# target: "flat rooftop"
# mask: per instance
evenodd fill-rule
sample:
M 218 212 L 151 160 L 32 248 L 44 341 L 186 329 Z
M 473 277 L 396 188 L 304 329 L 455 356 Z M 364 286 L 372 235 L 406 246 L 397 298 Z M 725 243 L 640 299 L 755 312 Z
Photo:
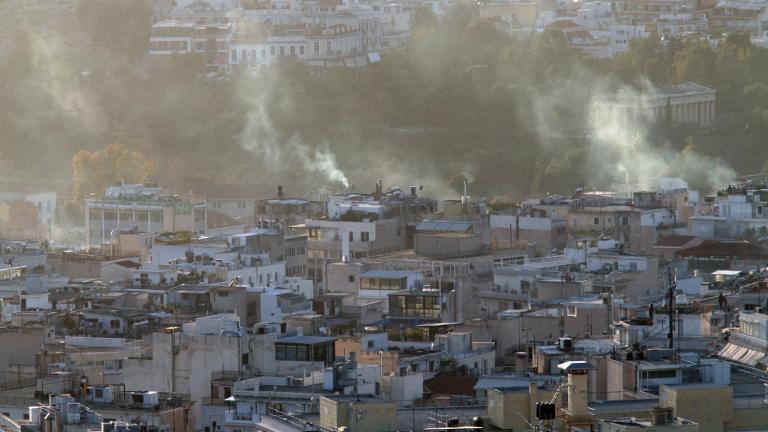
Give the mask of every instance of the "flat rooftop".
M 311 336 L 291 336 L 277 339 L 275 343 L 288 343 L 295 344 L 310 345 L 324 343 L 334 341 L 337 339 L 333 337 Z

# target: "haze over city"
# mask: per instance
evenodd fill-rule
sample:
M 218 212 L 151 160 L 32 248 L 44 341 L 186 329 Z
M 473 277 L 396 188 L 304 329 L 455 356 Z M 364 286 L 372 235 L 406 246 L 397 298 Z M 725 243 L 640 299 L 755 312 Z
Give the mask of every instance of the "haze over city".
M 438 431 L 709 432 L 768 431 L 768 62 L 767 0 L 5 0 L 0 0 L 0 432 L 407 432 Z

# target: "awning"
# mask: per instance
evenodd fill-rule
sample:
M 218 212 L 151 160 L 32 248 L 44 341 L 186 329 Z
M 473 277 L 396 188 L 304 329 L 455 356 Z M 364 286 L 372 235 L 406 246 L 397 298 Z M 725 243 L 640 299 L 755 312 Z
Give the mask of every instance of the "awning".
M 754 366 L 766 357 L 766 353 L 762 351 L 752 349 L 731 343 L 729 343 L 718 353 L 718 357 L 733 361 L 750 366 Z
M 372 52 L 368 53 L 368 58 L 371 64 L 372 63 L 377 63 L 381 61 L 381 57 L 379 53 L 377 52 Z

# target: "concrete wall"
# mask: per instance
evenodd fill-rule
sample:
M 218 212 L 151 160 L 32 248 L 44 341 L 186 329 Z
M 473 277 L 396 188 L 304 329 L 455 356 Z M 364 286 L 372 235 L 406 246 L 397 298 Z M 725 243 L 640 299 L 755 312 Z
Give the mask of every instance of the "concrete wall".
M 731 387 L 723 385 L 701 384 L 672 386 L 662 385 L 659 391 L 661 406 L 674 408 L 676 416 L 685 418 L 699 423 L 701 432 L 721 432 L 726 430 L 725 425 L 734 419 L 733 391 Z M 763 428 L 767 423 L 762 423 Z
M 22 364 L 25 365 L 35 365 L 35 355 L 40 352 L 42 342 L 44 333 L 44 329 L 40 328 L 26 328 L 22 330 L 16 329 L 0 330 L 0 365 L 5 366 Z M 7 348 L 12 346 L 12 350 Z
M 176 341 L 172 343 L 172 334 L 154 333 L 151 335 L 152 359 L 126 359 L 123 364 L 122 381 L 128 389 L 138 389 L 189 394 L 193 400 L 199 401 L 202 397 L 209 396 L 211 373 L 219 371 L 237 371 L 239 366 L 239 338 L 227 336 L 190 336 L 175 334 Z M 200 404 L 195 404 L 195 418 L 200 420 Z M 172 354 L 173 346 L 177 347 L 179 351 L 177 355 Z M 200 429 L 201 425 L 197 424 L 195 429 Z
M 603 307 L 571 305 L 566 305 L 563 321 L 563 328 L 565 335 L 573 337 L 581 337 L 595 335 L 610 334 L 609 319 L 609 311 L 607 305 Z
M 489 390 L 487 394 L 488 405 L 487 412 L 491 424 L 497 428 L 517 431 L 521 431 L 530 429 L 529 423 L 532 423 L 535 418 L 535 408 L 536 402 L 550 401 L 553 392 L 549 390 L 539 389 L 534 386 L 527 389 L 522 389 L 510 391 Z M 557 408 L 562 407 L 562 398 L 558 398 L 555 402 Z
M 357 402 L 338 401 L 321 396 L 320 403 L 320 425 L 335 429 L 347 425 L 351 431 L 381 432 L 397 430 L 397 419 L 395 401 Z
M 584 283 L 577 281 L 572 282 L 558 281 L 544 281 L 538 280 L 535 285 L 536 287 L 536 295 L 531 297 L 542 300 L 559 299 L 577 297 L 583 296 L 588 287 Z
M 438 233 L 436 234 L 418 234 L 414 236 L 414 248 L 417 254 L 439 259 L 448 259 L 481 254 L 483 249 L 482 240 L 481 235 L 469 234 Z

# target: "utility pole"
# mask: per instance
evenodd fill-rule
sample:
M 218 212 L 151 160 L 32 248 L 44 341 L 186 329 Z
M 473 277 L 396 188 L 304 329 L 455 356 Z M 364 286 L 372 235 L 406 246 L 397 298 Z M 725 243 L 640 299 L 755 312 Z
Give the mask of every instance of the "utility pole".
M 668 306 L 668 316 L 669 322 L 668 335 L 668 344 L 669 349 L 674 349 L 674 337 L 675 319 L 674 315 L 675 299 L 676 279 L 672 268 L 668 270 L 669 276 Z

